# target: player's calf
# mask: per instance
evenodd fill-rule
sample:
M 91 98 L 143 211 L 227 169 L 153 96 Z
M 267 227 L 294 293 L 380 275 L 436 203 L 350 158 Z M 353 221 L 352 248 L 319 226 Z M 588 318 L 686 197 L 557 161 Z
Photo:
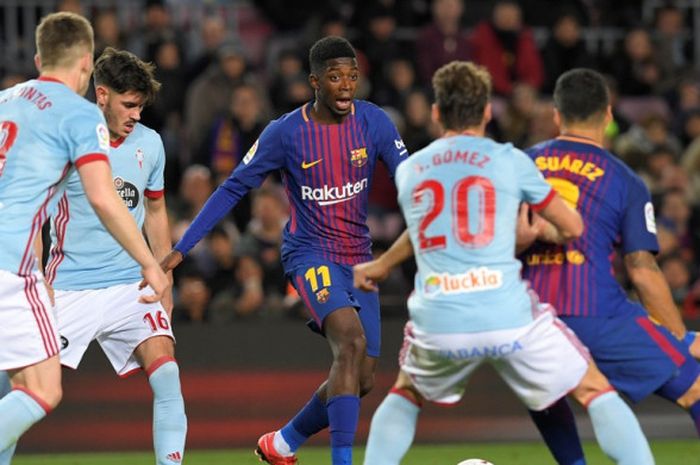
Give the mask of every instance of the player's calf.
M 590 361 L 588 369 L 582 380 L 572 393 L 575 399 L 588 409 L 597 441 L 604 452 L 619 465 L 654 465 L 654 460 L 649 445 L 634 414 L 620 397 L 594 363 Z

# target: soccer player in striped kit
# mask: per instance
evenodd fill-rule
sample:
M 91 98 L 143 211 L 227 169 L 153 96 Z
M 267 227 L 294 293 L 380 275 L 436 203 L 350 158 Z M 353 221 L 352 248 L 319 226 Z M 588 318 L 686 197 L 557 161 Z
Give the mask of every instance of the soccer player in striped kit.
M 434 95 L 433 117 L 444 129 L 443 136 L 402 163 L 395 174 L 399 201 L 408 228 L 383 256 L 354 268 L 356 286 L 371 290 L 397 265 L 415 254 L 417 269 L 414 291 L 408 301 L 410 320 L 406 326 L 397 382 L 373 415 L 364 463 L 368 465 L 398 465 L 413 441 L 418 414 L 424 400 L 450 405 L 459 401 L 473 372 L 484 363 L 491 364 L 531 412 L 543 412 L 569 393 L 588 410 L 599 445 L 618 464 L 631 465 L 654 464 L 652 454 L 635 417 L 591 360 L 587 350 L 557 316 L 549 304 L 541 303 L 520 276 L 521 263 L 514 257 L 519 203 L 526 201 L 551 222 L 551 236 L 565 244 L 581 236 L 584 227 L 579 214 L 564 203 L 524 153 L 509 144 L 499 144 L 483 136 L 491 114 L 490 96 L 491 84 L 487 70 L 468 62 L 453 62 L 438 69 L 433 79 Z M 568 441 L 578 441 L 576 431 L 569 428 L 568 418 L 556 417 L 548 422 L 562 431 L 559 436 Z M 586 465 L 581 453 L 581 457 L 555 457 L 561 465 Z
M 543 301 L 550 302 L 558 311 L 560 316 L 589 349 L 601 370 L 615 387 L 635 403 L 654 393 L 688 410 L 700 435 L 700 366 L 693 356 L 698 354 L 694 334 L 687 331 L 672 300 L 669 288 L 653 256 L 658 250 L 654 212 L 648 190 L 640 178 L 615 156 L 603 148 L 604 130 L 612 118 L 608 91 L 604 78 L 596 71 L 575 68 L 558 78 L 554 94 L 555 118 L 561 136 L 532 147 L 527 152 L 547 180 L 571 206 L 581 211 L 587 229 L 580 239 L 566 245 L 538 241 L 521 256 L 524 265 L 523 274 Z M 622 254 L 626 271 L 642 303 L 629 300 L 613 274 L 610 256 L 617 252 Z M 547 240 L 551 227 L 537 218 L 531 225 Z M 523 247 L 530 241 L 523 239 Z
M 381 160 L 392 174 L 408 154 L 396 128 L 383 111 L 369 102 L 353 99 L 360 76 L 354 50 L 348 41 L 339 37 L 327 37 L 318 41 L 310 50 L 310 82 L 315 92 L 315 100 L 269 124 L 239 165 L 211 197 L 163 264 L 164 269 L 174 269 L 184 256 L 250 189 L 258 187 L 271 171 L 280 170 L 290 202 L 291 216 L 285 229 L 281 255 L 286 274 L 301 296 L 312 316 L 312 326 L 325 335 L 334 356 L 328 380 L 321 385 L 306 406 L 281 430 L 263 435 L 258 442 L 257 454 L 272 465 L 296 464 L 295 451 L 308 437 L 330 426 L 332 465 L 352 464 L 352 447 L 359 414 L 359 398 L 371 389 L 380 348 L 380 320 L 378 294 L 358 292 L 353 286 L 351 266 L 371 259 L 369 234 L 366 224 L 368 190 L 376 163 Z
M 55 13 L 43 18 L 36 31 L 37 56 L 35 60 L 41 76 L 0 92 L 0 216 L 0 313 L 3 323 L 0 327 L 0 370 L 7 370 L 14 390 L 0 399 L 0 460 L 9 463 L 13 446 L 24 432 L 57 406 L 62 396 L 59 356 L 60 345 L 51 301 L 38 268 L 34 250 L 35 240 L 48 216 L 52 214 L 70 176 L 75 174 L 80 189 L 84 191 L 89 203 L 111 234 L 137 261 L 142 273 L 156 294 L 140 296 L 144 302 L 157 302 L 168 287 L 168 281 L 147 246 L 133 219 L 113 188 L 108 160 L 109 140 L 104 118 L 98 108 L 84 99 L 93 67 L 94 44 L 92 27 L 84 17 L 69 13 Z

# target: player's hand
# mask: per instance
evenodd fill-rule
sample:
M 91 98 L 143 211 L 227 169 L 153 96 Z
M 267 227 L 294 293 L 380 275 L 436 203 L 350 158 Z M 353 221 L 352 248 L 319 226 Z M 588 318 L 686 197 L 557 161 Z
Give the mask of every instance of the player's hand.
M 143 283 L 145 283 L 151 287 L 155 293 L 150 295 L 143 295 L 139 298 L 139 302 L 144 303 L 154 303 L 160 301 L 164 298 L 166 292 L 171 289 L 170 283 L 167 277 L 159 265 L 154 261 L 152 265 L 142 268 L 142 274 L 144 278 Z
M 169 273 L 175 268 L 183 261 L 184 257 L 181 252 L 174 249 L 160 262 L 160 267 L 164 273 Z M 148 283 L 146 279 L 143 279 L 139 285 L 139 289 L 143 289 Z
M 516 227 L 516 250 L 518 254 L 524 251 L 532 245 L 539 237 L 545 224 L 545 220 L 534 212 L 530 216 L 530 206 L 526 203 L 522 203 L 519 208 L 518 217 Z
M 390 268 L 384 265 L 380 258 L 368 262 L 356 265 L 353 268 L 353 274 L 354 286 L 357 288 L 367 292 L 374 291 L 378 291 L 377 282 L 383 281 L 389 276 Z
M 688 346 L 690 354 L 697 360 L 700 360 L 700 337 L 698 337 L 698 333 L 694 331 L 687 331 L 685 340 L 690 343 Z

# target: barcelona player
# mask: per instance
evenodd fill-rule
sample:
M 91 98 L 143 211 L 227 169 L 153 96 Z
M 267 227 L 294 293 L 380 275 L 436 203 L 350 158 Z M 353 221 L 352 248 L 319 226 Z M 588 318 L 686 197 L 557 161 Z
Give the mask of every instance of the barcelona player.
M 568 207 L 544 180 L 530 159 L 510 144 L 499 144 L 483 136 L 491 114 L 490 97 L 491 83 L 488 71 L 471 63 L 455 61 L 440 68 L 433 77 L 435 100 L 433 115 L 444 129 L 444 135 L 399 166 L 396 175 L 399 202 L 408 228 L 383 256 L 354 267 L 355 285 L 371 291 L 396 265 L 415 254 L 417 266 L 415 289 L 408 301 L 410 320 L 406 325 L 398 380 L 373 416 L 364 463 L 368 465 L 398 465 L 412 442 L 421 405 L 424 399 L 443 404 L 458 403 L 473 372 L 482 364 L 490 363 L 529 409 L 540 412 L 569 393 L 588 410 L 599 445 L 616 463 L 629 465 L 654 464 L 652 454 L 633 413 L 605 379 L 573 333 L 557 317 L 549 304 L 541 304 L 520 277 L 521 263 L 514 257 L 519 203 L 526 200 L 550 222 L 552 237 L 565 244 L 578 238 L 584 232 L 580 214 Z M 574 462 L 558 462 L 584 465 L 582 458 Z
M 568 244 L 558 244 L 539 240 L 522 255 L 524 266 L 523 275 L 543 300 L 553 304 L 560 316 L 589 349 L 601 370 L 615 387 L 635 403 L 654 393 L 688 410 L 700 435 L 700 366 L 689 351 L 695 335 L 687 331 L 674 304 L 668 287 L 654 257 L 658 249 L 654 211 L 648 190 L 639 177 L 603 147 L 604 131 L 612 117 L 608 91 L 604 78 L 596 71 L 575 68 L 559 77 L 554 91 L 555 117 L 561 136 L 532 147 L 527 152 L 546 179 L 570 205 L 581 211 L 587 229 L 582 237 Z M 621 253 L 627 273 L 642 303 L 629 300 L 613 274 L 610 258 L 616 252 Z M 542 226 L 537 233 L 546 239 L 552 226 L 535 218 Z M 523 248 L 529 240 L 523 239 Z
M 94 40 L 92 27 L 84 17 L 70 13 L 55 13 L 43 18 L 36 31 L 37 56 L 35 60 L 41 76 L 0 92 L 0 245 L 0 313 L 3 323 L 0 328 L 0 370 L 8 370 L 13 390 L 0 400 L 0 458 L 9 461 L 13 446 L 23 433 L 57 406 L 62 395 L 60 366 L 58 354 L 60 346 L 51 301 L 38 268 L 34 248 L 35 240 L 48 216 L 53 214 L 68 177 L 77 170 L 82 188 L 90 204 L 112 235 L 134 258 L 155 293 L 138 297 L 143 302 L 157 302 L 168 287 L 167 279 L 151 253 L 133 219 L 113 188 L 108 160 L 109 140 L 104 118 L 97 107 L 84 99 L 93 67 Z
M 211 197 L 171 253 L 162 263 L 164 269 L 173 269 L 191 248 L 252 188 L 258 187 L 270 171 L 280 170 L 290 202 L 291 216 L 285 228 L 281 255 L 287 277 L 297 289 L 313 318 L 313 324 L 328 340 L 333 356 L 329 377 L 297 415 L 280 430 L 263 435 L 258 442 L 257 454 L 273 465 L 296 464 L 295 450 L 310 436 L 326 427 L 330 428 L 332 465 L 351 464 L 352 448 L 359 412 L 359 398 L 371 389 L 380 348 L 380 321 L 378 293 L 362 293 L 352 286 L 352 265 L 370 260 L 370 240 L 366 224 L 368 191 L 373 171 L 380 159 L 392 174 L 408 154 L 396 128 L 383 111 L 369 102 L 353 99 L 360 75 L 354 49 L 346 39 L 330 36 L 315 42 L 309 53 L 311 72 L 309 79 L 315 93 L 314 100 L 270 123 L 236 169 Z

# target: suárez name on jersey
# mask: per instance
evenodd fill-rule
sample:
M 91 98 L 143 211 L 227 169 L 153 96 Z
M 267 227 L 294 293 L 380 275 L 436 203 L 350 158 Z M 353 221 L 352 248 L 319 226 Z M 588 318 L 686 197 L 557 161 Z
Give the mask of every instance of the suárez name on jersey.
M 339 187 L 325 185 L 322 187 L 315 188 L 308 186 L 301 186 L 302 200 L 310 200 L 317 201 L 320 206 L 330 205 L 347 201 L 355 197 L 368 187 L 368 179 L 364 178 L 356 183 L 349 182 Z

